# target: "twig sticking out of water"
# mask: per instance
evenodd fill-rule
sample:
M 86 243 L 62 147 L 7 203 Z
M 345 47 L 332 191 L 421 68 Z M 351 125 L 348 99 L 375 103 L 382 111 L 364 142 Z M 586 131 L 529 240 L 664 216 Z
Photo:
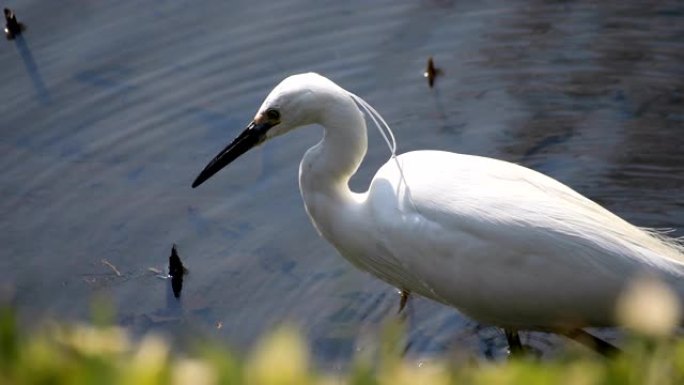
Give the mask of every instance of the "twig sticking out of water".
M 427 78 L 429 87 L 432 88 L 434 84 L 435 79 L 437 76 L 442 74 L 442 73 L 441 69 L 435 67 L 434 62 L 432 57 L 430 56 L 428 59 L 426 69 L 423 76 Z
M 12 40 L 24 30 L 25 26 L 21 23 L 17 21 L 16 16 L 14 12 L 8 8 L 4 8 L 4 14 L 6 25 L 4 29 L 5 35 L 8 40 Z
M 181 293 L 183 281 L 183 277 L 187 272 L 187 270 L 182 263 L 177 251 L 176 245 L 173 243 L 171 254 L 169 258 L 169 276 L 171 276 L 171 282 L 174 295 L 177 298 L 179 298 Z

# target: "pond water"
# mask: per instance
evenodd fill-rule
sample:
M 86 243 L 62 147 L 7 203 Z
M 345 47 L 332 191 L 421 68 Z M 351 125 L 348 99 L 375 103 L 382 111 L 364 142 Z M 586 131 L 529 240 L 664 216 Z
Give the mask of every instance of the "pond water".
M 382 113 L 396 133 L 400 152 L 431 148 L 502 158 L 547 173 L 638 225 L 674 229 L 674 236 L 684 236 L 684 4 L 680 1 L 346 1 L 150 1 L 9 1 L 5 2 L 29 28 L 20 40 L 0 42 L 0 169 L 0 269 L 5 272 L 0 291 L 15 304 L 26 323 L 39 324 L 48 319 L 87 320 L 93 299 L 104 298 L 115 306 L 118 322 L 136 333 L 155 331 L 192 340 L 199 337 L 221 341 L 239 349 L 248 347 L 265 331 L 286 319 L 298 324 L 310 340 L 316 360 L 323 365 L 343 365 L 399 306 L 395 289 L 353 268 L 316 234 L 304 211 L 297 185 L 298 163 L 305 150 L 320 139 L 321 129 L 309 128 L 275 140 L 246 155 L 197 190 L 190 189 L 191 181 L 210 159 L 245 126 L 273 86 L 290 74 L 315 70 L 366 99 Z M 411 305 L 410 353 L 423 356 L 461 348 L 483 357 L 501 356 L 506 340 L 496 329 L 473 322 L 451 309 L 418 298 Z M 165 269 L 174 242 L 188 270 L 180 302 L 170 296 L 169 281 L 160 279 L 148 268 Z M 351 184 L 362 191 L 389 154 L 377 133 L 371 130 L 369 155 Z M 552 353 L 564 343 L 553 336 L 531 333 L 522 338 L 543 352 Z M 443 72 L 431 90 L 422 76 L 429 55 Z

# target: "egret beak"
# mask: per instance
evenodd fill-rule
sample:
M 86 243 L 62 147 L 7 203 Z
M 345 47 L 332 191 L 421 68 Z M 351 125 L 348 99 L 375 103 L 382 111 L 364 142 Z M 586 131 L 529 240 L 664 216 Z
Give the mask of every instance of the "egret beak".
M 192 188 L 197 187 L 234 160 L 252 148 L 258 145 L 264 141 L 266 132 L 275 124 L 269 122 L 257 123 L 253 120 L 243 132 L 239 135 L 212 160 L 207 165 L 196 178 L 192 184 Z

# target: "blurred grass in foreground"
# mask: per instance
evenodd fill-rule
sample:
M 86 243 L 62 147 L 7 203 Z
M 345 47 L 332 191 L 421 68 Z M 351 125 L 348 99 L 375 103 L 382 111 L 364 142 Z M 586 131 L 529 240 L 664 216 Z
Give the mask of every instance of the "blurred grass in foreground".
M 373 357 L 357 357 L 346 374 L 317 373 L 312 367 L 306 343 L 294 329 L 281 328 L 264 338 L 247 357 L 242 358 L 214 346 L 201 347 L 194 356 L 172 356 L 167 343 L 158 337 L 148 336 L 134 343 L 122 328 L 108 326 L 58 326 L 28 335 L 22 334 L 10 309 L 0 310 L 0 384 L 137 384 L 142 385 L 165 384 L 233 384 L 268 385 L 345 384 L 411 385 L 476 384 L 498 385 L 509 384 L 545 384 L 590 385 L 597 384 L 634 385 L 684 384 L 684 343 L 668 337 L 634 337 L 630 339 L 622 355 L 607 360 L 581 348 L 569 351 L 565 357 L 549 360 L 540 360 L 528 357 L 501 362 L 485 362 L 474 360 L 457 360 L 451 356 L 420 362 L 400 358 L 401 327 L 387 327 Z

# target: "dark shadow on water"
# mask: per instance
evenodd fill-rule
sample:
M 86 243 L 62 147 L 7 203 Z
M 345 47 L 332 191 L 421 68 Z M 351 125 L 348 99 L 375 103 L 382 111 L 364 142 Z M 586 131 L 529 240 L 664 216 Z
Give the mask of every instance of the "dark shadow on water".
M 14 40 L 18 51 L 24 63 L 26 69 L 30 77 L 37 95 L 42 104 L 46 104 L 50 103 L 51 99 L 49 92 L 45 84 L 29 47 L 25 39 L 22 35 L 17 35 Z

